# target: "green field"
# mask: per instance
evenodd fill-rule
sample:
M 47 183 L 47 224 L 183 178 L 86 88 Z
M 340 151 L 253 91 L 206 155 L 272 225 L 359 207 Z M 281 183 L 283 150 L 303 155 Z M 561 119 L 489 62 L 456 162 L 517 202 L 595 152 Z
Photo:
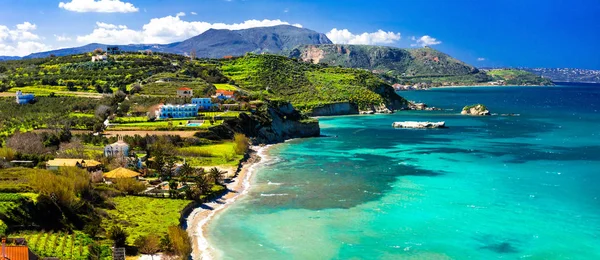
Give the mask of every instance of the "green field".
M 234 142 L 225 142 L 223 143 L 200 146 L 195 146 L 178 148 L 177 152 L 186 159 L 187 163 L 194 167 L 213 166 L 223 165 L 232 166 L 236 166 L 243 157 L 244 156 L 235 154 L 234 146 Z
M 218 90 L 230 90 L 232 91 L 237 90 L 237 87 L 234 86 L 229 84 L 220 84 L 216 83 L 218 84 L 213 84 L 216 88 Z
M 121 225 L 124 230 L 129 234 L 128 243 L 133 244 L 134 240 L 141 235 L 154 234 L 161 236 L 165 234 L 168 226 L 179 225 L 180 212 L 192 201 L 188 200 L 165 199 L 130 196 L 125 197 L 117 197 L 113 199 L 115 205 L 115 209 L 107 210 L 108 216 L 102 220 L 102 226 L 107 230 L 116 225 Z
M 62 259 L 88 259 L 89 254 L 88 247 L 94 241 L 83 233 L 77 231 L 71 234 L 64 232 L 31 232 L 19 234 L 18 237 L 22 237 L 25 238 L 30 249 L 40 257 L 52 257 Z M 101 259 L 109 259 L 110 249 L 108 246 L 104 246 L 103 251 L 104 257 Z

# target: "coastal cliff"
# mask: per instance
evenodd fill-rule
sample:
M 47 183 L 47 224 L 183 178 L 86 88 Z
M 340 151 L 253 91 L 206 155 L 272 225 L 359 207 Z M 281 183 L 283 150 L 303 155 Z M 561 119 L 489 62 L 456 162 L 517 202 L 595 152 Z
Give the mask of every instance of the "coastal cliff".
M 239 118 L 227 120 L 221 125 L 210 128 L 208 132 L 200 132 L 195 135 L 201 138 L 214 139 L 229 139 L 233 138 L 234 133 L 242 133 L 249 137 L 255 145 L 279 143 L 289 139 L 308 137 L 316 137 L 320 136 L 320 129 L 318 120 L 310 118 L 302 114 L 289 103 L 282 101 L 267 101 L 261 104 L 253 114 L 240 114 Z
M 359 110 L 357 105 L 347 102 L 341 102 L 339 103 L 325 104 L 312 108 L 312 112 L 310 112 L 310 116 L 326 116 L 341 115 L 345 115 L 358 114 Z

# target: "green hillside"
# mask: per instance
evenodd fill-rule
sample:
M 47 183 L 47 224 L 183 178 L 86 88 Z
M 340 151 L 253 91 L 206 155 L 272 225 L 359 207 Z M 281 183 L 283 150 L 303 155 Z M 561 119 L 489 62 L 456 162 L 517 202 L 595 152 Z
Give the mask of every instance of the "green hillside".
M 294 104 L 300 106 L 318 103 L 329 103 L 347 101 L 354 103 L 365 109 L 370 105 L 384 104 L 397 108 L 405 106 L 405 100 L 396 94 L 390 86 L 370 72 L 356 69 L 330 67 L 320 64 L 312 64 L 276 55 L 255 55 L 251 54 L 230 61 L 224 62 L 221 68 L 223 74 L 235 81 L 240 87 L 258 94 L 265 94 L 269 96 L 289 100 Z
M 496 69 L 492 70 L 486 71 L 488 75 L 489 75 L 496 81 L 500 80 L 505 81 L 505 85 L 551 85 L 553 84 L 551 80 L 546 78 L 542 78 L 535 74 L 523 70 L 511 69 Z

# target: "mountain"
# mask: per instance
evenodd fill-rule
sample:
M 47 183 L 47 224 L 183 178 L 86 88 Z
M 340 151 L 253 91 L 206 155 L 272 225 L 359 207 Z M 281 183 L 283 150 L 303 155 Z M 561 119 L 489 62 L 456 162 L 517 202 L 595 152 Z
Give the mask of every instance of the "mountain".
M 428 47 L 416 49 L 405 49 L 382 46 L 354 45 L 327 44 L 325 45 L 306 45 L 298 47 L 291 51 L 290 57 L 297 58 L 315 63 L 324 63 L 336 66 L 367 69 L 380 73 L 385 73 L 394 75 L 400 77 L 411 77 L 461 75 L 475 74 L 479 71 L 475 68 L 434 49 Z
M 112 45 L 94 43 L 79 47 L 67 48 L 43 52 L 35 53 L 22 57 L 26 59 L 47 57 L 51 55 L 60 56 L 71 55 L 90 52 L 98 48 L 105 49 L 109 46 L 117 46 L 120 50 L 133 52 L 143 50 L 151 50 L 157 52 L 162 52 L 180 54 L 189 54 L 194 50 L 198 58 L 221 58 L 224 56 L 241 56 L 249 52 L 258 53 L 273 53 L 277 54 L 283 51 L 288 51 L 300 45 L 307 44 L 332 44 L 325 34 L 319 33 L 308 29 L 285 25 L 269 27 L 261 27 L 238 30 L 221 30 L 211 29 L 201 34 L 181 42 L 177 42 L 168 44 L 146 44 Z M 11 60 L 20 59 L 20 57 L 0 56 L 0 60 Z
M 190 53 L 194 50 L 197 57 L 210 58 L 221 58 L 225 56 L 241 56 L 248 52 L 259 53 L 272 53 L 277 54 L 294 48 L 300 45 L 307 44 L 332 44 L 326 35 L 308 29 L 285 25 L 278 25 L 280 26 L 254 28 L 241 30 L 221 30 L 211 29 L 199 35 L 179 43 L 175 43 L 171 47 L 166 48 L 166 52 L 179 54 Z
M 410 85 L 418 84 L 422 87 L 429 87 L 453 85 L 482 85 L 497 80 L 503 80 L 507 76 L 506 82 L 517 82 L 521 84 L 542 85 L 548 85 L 548 81 L 532 74 L 518 73 L 518 80 L 515 75 L 501 74 L 491 75 L 446 54 L 429 47 L 408 49 L 380 46 L 333 44 L 326 44 L 322 45 L 305 45 L 297 47 L 289 52 L 289 57 L 299 59 L 306 62 L 319 63 L 345 67 L 365 69 L 374 72 L 390 82 Z

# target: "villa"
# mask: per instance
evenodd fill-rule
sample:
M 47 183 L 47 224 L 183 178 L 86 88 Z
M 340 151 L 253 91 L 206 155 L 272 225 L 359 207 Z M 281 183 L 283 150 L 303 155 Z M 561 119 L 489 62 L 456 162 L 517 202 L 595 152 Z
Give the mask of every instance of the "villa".
M 214 105 L 211 98 L 192 98 L 192 104 L 198 105 L 197 106 L 199 110 L 210 110 L 212 109 Z
M 34 98 L 34 94 L 23 94 L 22 91 L 18 90 L 16 93 L 16 102 L 19 104 L 27 104 L 31 102 L 35 97 Z
M 193 90 L 191 88 L 183 87 L 178 89 L 177 90 L 177 97 L 183 98 L 188 97 L 192 97 L 193 95 Z
M 104 155 L 107 157 L 127 157 L 129 154 L 129 145 L 123 141 L 123 137 L 122 136 L 118 136 L 118 141 L 112 144 L 106 145 L 104 149 Z
M 99 162 L 94 160 L 74 159 L 55 159 L 48 161 L 46 164 L 46 168 L 49 170 L 59 170 L 59 168 L 64 167 L 74 167 L 83 168 L 91 172 L 92 171 L 98 170 L 102 165 L 103 164 Z
M 91 61 L 93 62 L 106 61 L 108 57 L 105 53 L 104 55 L 96 55 L 92 56 L 92 57 Z
M 234 97 L 235 91 L 221 90 L 217 90 L 216 93 L 216 95 L 212 97 L 218 98 L 224 100 L 232 99 Z
M 156 118 L 159 119 L 178 118 L 195 117 L 198 113 L 198 107 L 196 104 L 192 104 L 176 105 L 169 104 L 165 105 L 160 105 L 156 112 Z

